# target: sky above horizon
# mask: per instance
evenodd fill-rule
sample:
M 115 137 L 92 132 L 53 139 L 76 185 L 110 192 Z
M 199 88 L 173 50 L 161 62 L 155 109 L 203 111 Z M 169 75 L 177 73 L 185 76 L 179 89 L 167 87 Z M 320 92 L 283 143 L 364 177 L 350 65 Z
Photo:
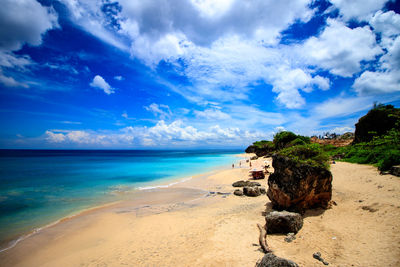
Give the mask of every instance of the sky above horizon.
M 255 0 L 251 1 L 231 0 L 115 0 L 3 0 L 0 13 L 0 148 L 87 148 L 108 149 L 135 148 L 152 149 L 175 148 L 243 148 L 257 140 L 270 140 L 277 131 L 286 130 L 309 136 L 329 132 L 342 133 L 354 130 L 354 125 L 376 102 L 400 106 L 400 1 L 382 0 Z

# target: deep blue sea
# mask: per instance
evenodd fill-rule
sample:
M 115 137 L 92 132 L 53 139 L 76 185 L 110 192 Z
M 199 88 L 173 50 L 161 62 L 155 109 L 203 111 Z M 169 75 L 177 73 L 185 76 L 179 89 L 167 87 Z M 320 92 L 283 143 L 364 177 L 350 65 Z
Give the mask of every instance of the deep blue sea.
M 242 151 L 203 150 L 189 151 L 182 151 L 106 150 L 0 150 L 0 249 L 20 236 L 64 217 L 72 215 L 82 210 L 109 202 L 119 200 L 121 194 L 114 193 L 123 190 L 129 190 L 161 184 L 168 184 L 169 180 L 182 179 L 189 179 L 193 175 L 207 172 L 222 167 L 230 167 L 233 162 L 238 161 L 234 156 Z

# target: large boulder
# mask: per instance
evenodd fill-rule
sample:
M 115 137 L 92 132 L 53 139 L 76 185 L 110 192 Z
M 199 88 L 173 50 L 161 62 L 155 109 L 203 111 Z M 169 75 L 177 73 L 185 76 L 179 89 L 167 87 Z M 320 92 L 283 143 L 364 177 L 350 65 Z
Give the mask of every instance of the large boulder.
M 301 215 L 297 213 L 284 211 L 273 211 L 269 213 L 265 216 L 266 223 L 267 233 L 271 234 L 278 233 L 285 233 L 283 234 L 292 233 L 296 233 L 302 228 L 303 224 L 303 219 Z
M 254 197 L 260 196 L 261 194 L 260 190 L 258 186 L 246 186 L 244 187 L 243 188 L 243 194 L 247 196 Z
M 275 209 L 282 210 L 286 210 L 303 212 L 306 209 L 318 207 L 327 208 L 332 195 L 332 175 L 330 171 L 322 167 L 305 164 L 283 156 L 276 154 L 273 157 L 272 165 L 275 171 L 268 178 L 268 187 L 267 195 L 271 201 Z
M 294 262 L 293 261 L 278 257 L 272 253 L 267 253 L 262 259 L 261 261 L 256 264 L 256 267 L 298 267 L 298 265 Z

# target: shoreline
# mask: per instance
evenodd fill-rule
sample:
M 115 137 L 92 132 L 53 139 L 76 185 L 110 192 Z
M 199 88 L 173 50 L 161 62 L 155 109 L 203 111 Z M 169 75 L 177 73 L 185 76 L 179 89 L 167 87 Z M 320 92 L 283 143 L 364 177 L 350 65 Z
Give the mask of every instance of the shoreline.
M 145 183 L 145 186 L 129 186 L 130 190 L 120 190 L 122 191 L 114 190 L 109 193 L 120 195 L 123 199 L 96 205 L 82 209 L 78 209 L 70 214 L 55 220 L 42 226 L 36 227 L 26 233 L 22 233 L 12 240 L 6 241 L 0 244 L 0 255 L 8 250 L 13 248 L 23 241 L 46 230 L 59 224 L 86 214 L 92 212 L 99 210 L 108 208 L 126 201 L 133 197 L 140 192 L 144 193 L 149 191 L 166 189 L 180 185 L 193 179 L 203 179 L 218 172 L 229 169 L 229 167 L 223 167 L 223 165 L 213 166 L 212 169 L 204 173 L 193 174 L 190 176 L 184 175 L 184 177 L 177 177 L 161 179 Z M 232 159 L 238 161 L 236 158 L 242 158 L 244 154 L 234 154 Z M 115 194 L 114 191 L 118 191 Z

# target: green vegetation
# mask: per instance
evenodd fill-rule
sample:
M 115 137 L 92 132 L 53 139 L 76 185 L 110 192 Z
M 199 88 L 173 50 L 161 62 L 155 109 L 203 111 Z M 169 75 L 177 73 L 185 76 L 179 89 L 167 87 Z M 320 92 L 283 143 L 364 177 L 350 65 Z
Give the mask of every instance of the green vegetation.
M 372 164 L 378 167 L 379 171 L 386 171 L 395 165 L 400 164 L 400 109 L 395 108 L 391 105 L 375 104 L 373 109 L 360 119 L 356 125 L 355 138 L 353 144 L 348 146 L 334 149 L 330 148 L 324 148 L 332 157 L 348 162 L 364 164 Z
M 389 170 L 392 166 L 400 164 L 400 131 L 394 128 L 386 134 L 379 136 L 374 137 L 371 141 L 367 142 L 363 142 L 344 147 L 339 148 L 328 151 L 328 152 L 333 158 L 337 158 L 344 161 L 348 162 L 364 164 L 372 164 L 378 167 L 379 171 L 385 171 Z
M 336 147 L 330 144 L 325 145 L 311 144 L 310 138 L 287 131 L 280 132 L 275 135 L 273 141 L 266 141 L 266 140 L 255 142 L 245 150 L 248 153 L 255 153 L 259 156 L 270 156 L 275 153 L 288 157 L 300 163 L 304 163 L 325 168 L 329 167 L 329 156 L 334 159 L 342 160 L 348 162 L 364 164 L 372 164 L 378 167 L 380 171 L 388 171 L 392 166 L 400 164 L 400 109 L 390 105 L 375 104 L 373 108 L 364 116 L 359 119 L 354 135 L 354 140 L 352 144 L 344 147 Z M 353 138 L 353 133 L 347 133 L 341 136 L 326 133 L 326 136 L 334 137 L 340 139 L 349 139 Z
M 311 144 L 310 138 L 305 136 L 297 135 L 291 132 L 287 131 L 283 131 L 277 133 L 274 137 L 273 141 L 268 141 L 264 140 L 255 142 L 250 146 L 246 150 L 247 153 L 256 153 L 257 156 L 270 156 L 275 153 L 288 157 L 295 161 L 299 163 L 305 163 L 314 166 L 322 167 L 328 169 L 329 167 L 328 161 L 330 156 L 323 150 L 323 147 L 318 144 Z
M 321 145 L 317 144 L 305 144 L 303 145 L 298 145 L 289 147 L 279 151 L 278 154 L 287 157 L 296 162 L 303 164 L 307 164 L 316 167 L 320 167 L 325 169 L 329 169 L 329 155 L 323 150 Z

